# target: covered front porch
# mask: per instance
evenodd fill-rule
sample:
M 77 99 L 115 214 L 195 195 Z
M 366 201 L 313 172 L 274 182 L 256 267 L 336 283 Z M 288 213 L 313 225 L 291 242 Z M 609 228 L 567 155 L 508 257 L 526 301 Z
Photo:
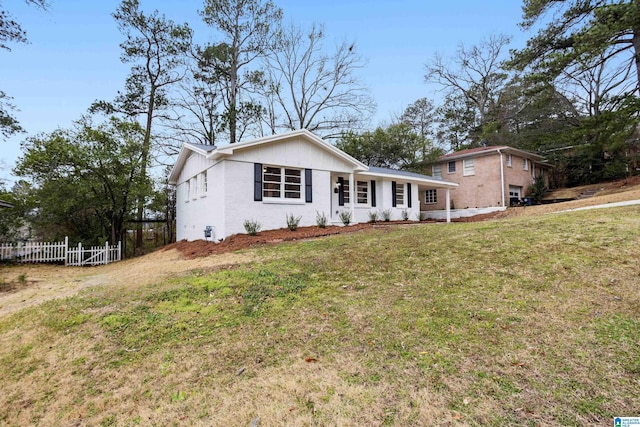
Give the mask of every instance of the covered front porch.
M 350 217 L 351 223 L 357 223 L 368 222 L 375 218 L 380 221 L 387 220 L 404 220 L 419 221 L 425 217 L 421 214 L 429 190 L 440 189 L 445 195 L 446 201 L 445 218 L 448 223 L 451 219 L 449 206 L 450 194 L 451 189 L 455 189 L 458 184 L 411 172 L 373 167 L 366 171 L 349 173 L 342 173 L 334 172 L 330 174 L 331 184 L 331 210 L 330 221 L 335 224 L 342 224 L 345 217 Z

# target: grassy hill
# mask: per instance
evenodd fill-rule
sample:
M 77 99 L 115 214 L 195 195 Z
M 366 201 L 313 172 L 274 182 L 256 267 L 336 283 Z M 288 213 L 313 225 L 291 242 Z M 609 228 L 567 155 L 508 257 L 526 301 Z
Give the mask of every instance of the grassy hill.
M 0 318 L 0 425 L 310 426 L 527 425 L 561 426 L 611 425 L 613 416 L 640 415 L 640 206 L 633 206 L 474 223 L 426 224 L 362 232 L 302 242 L 269 246 L 248 251 L 256 261 L 231 266 L 206 268 L 151 285 L 108 285 L 89 288 L 74 297 L 52 301 Z

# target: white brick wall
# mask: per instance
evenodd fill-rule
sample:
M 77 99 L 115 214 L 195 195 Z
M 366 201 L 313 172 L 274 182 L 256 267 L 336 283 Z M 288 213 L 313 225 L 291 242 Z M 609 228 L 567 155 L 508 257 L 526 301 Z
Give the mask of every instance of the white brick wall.
M 194 153 L 186 160 L 177 183 L 177 240 L 195 240 L 204 238 L 204 228 L 211 225 L 214 229 L 214 238 L 219 239 L 238 233 L 245 233 L 244 220 L 257 220 L 262 226 L 262 230 L 286 228 L 286 214 L 301 216 L 300 226 L 316 225 L 316 212 L 324 213 L 330 220 L 337 221 L 336 211 L 350 210 L 350 206 L 338 207 L 338 195 L 333 190 L 338 174 L 348 180 L 352 166 L 333 154 L 303 139 L 279 141 L 236 151 L 232 157 L 215 162 L 208 160 L 200 154 Z M 294 202 L 273 203 L 269 201 L 254 201 L 254 163 L 303 169 L 312 168 L 312 180 L 313 202 L 304 203 L 304 182 L 302 186 L 302 199 Z M 404 208 L 409 212 L 409 219 L 416 220 L 420 209 L 418 185 L 412 183 L 412 208 L 408 209 L 406 191 L 404 206 L 392 207 L 391 179 L 376 178 L 376 207 L 366 206 L 355 205 L 353 223 L 369 221 L 369 211 L 391 209 L 393 220 L 401 220 Z M 188 180 L 207 170 L 207 195 L 187 198 Z M 372 177 L 356 176 L 353 181 L 362 180 L 370 181 Z M 396 179 L 397 185 L 406 185 L 406 181 Z
M 273 203 L 266 201 L 254 201 L 254 164 L 234 161 L 225 161 L 227 170 L 225 196 L 226 211 L 225 216 L 226 225 L 225 232 L 228 235 L 245 232 L 243 222 L 248 219 L 259 220 L 263 230 L 285 228 L 287 227 L 286 218 L 287 213 L 302 217 L 299 226 L 310 226 L 316 224 L 316 211 L 323 212 L 329 216 L 331 190 L 330 185 L 330 172 L 313 169 L 312 174 L 313 202 L 309 203 L 304 203 L 304 184 L 302 188 L 302 199 L 289 203 Z

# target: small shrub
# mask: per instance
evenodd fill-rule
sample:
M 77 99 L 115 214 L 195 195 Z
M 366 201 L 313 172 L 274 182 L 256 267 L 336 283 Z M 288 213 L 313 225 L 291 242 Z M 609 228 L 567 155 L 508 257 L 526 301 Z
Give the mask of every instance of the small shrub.
M 368 214 L 369 218 L 369 222 L 371 223 L 375 223 L 378 219 L 378 213 L 375 211 L 370 211 Z
M 406 221 L 409 219 L 409 214 L 407 210 L 405 208 L 403 211 L 402 209 L 401 215 L 403 220 Z
M 382 210 L 380 211 L 380 215 L 384 222 L 389 222 L 391 218 L 391 209 L 385 209 L 387 210 Z
M 532 185 L 530 185 L 527 191 L 528 196 L 532 199 L 535 204 L 539 204 L 543 198 L 546 192 L 546 188 L 543 176 L 538 176 Z
M 249 235 L 254 236 L 259 232 L 261 228 L 261 224 L 256 220 L 250 219 L 252 220 L 245 220 L 243 225 L 244 225 L 245 230 Z
M 316 212 L 316 223 L 318 227 L 322 228 L 326 228 L 328 221 L 326 214 L 324 212 L 320 213 L 317 210 Z
M 352 219 L 352 216 L 350 211 L 341 211 L 339 214 L 339 218 L 343 224 L 343 225 L 347 226 L 351 223 Z
M 296 231 L 301 220 L 302 216 L 295 217 L 293 214 L 288 214 L 286 218 L 287 226 L 290 231 Z
M 426 212 L 418 212 L 416 215 L 418 221 L 425 221 L 427 219 Z

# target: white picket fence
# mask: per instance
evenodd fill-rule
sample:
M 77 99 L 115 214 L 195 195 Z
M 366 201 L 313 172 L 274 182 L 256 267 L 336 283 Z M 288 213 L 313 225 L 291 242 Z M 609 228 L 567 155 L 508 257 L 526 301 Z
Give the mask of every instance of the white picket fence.
M 88 248 L 84 248 L 80 242 L 77 247 L 69 247 L 68 238 L 63 242 L 30 242 L 10 244 L 0 244 L 0 260 L 11 260 L 23 263 L 34 263 L 63 262 L 67 265 L 72 266 L 99 265 L 107 264 L 122 260 L 121 241 L 116 245 L 109 245 L 108 242 L 103 246 L 95 246 Z

